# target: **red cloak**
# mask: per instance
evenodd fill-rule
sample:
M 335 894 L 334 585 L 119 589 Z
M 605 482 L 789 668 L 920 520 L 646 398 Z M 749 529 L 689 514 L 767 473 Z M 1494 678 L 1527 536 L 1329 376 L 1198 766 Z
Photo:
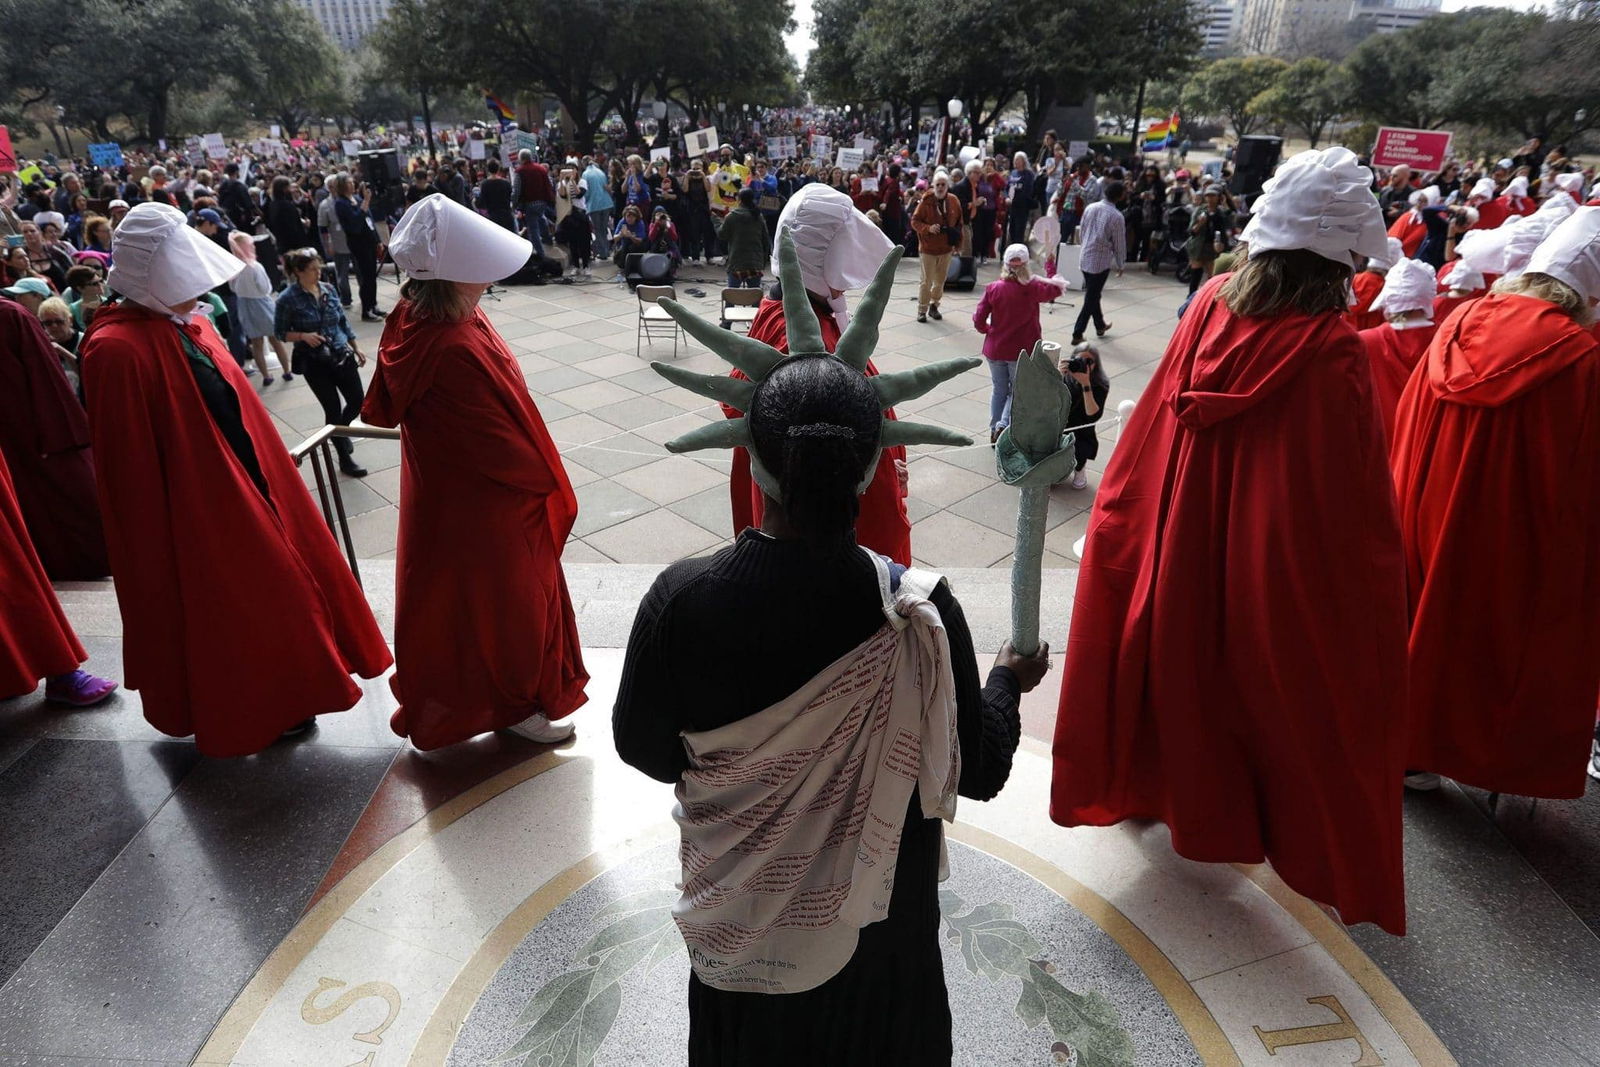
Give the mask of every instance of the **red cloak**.
M 403 428 L 395 647 L 398 667 L 390 685 L 401 704 L 390 719 L 393 730 L 423 751 L 516 724 L 538 712 L 559 720 L 583 704 L 587 672 L 560 556 L 577 514 L 577 501 L 560 457 L 514 358 L 481 310 L 461 324 L 416 318 L 409 302 L 401 301 L 387 320 L 361 418 L 369 424 Z
M 857 542 L 906 566 L 911 566 L 911 527 L 895 463 L 906 459 L 906 450 L 902 445 L 883 449 L 872 481 L 860 500 L 860 511 L 856 524 Z M 734 536 L 746 528 L 759 528 L 764 511 L 763 494 L 751 477 L 749 455 L 744 448 L 735 448 L 730 483 Z M 787 354 L 788 346 L 782 301 L 768 298 L 762 302 L 750 329 L 750 336 Z M 812 306 L 817 311 L 825 350 L 833 352 L 842 333 L 831 312 L 817 307 L 815 299 Z M 743 413 L 723 404 L 724 413 L 732 419 Z M 865 372 L 870 376 L 878 373 L 870 359 Z M 889 419 L 896 418 L 892 408 L 884 414 Z M 736 369 L 731 375 L 743 377 Z
M 1434 304 L 1434 321 L 1437 326 L 1443 326 L 1449 317 L 1457 310 L 1487 295 L 1488 289 L 1471 292 L 1462 296 L 1452 296 L 1447 293 L 1436 297 Z
M 1478 222 L 1468 228 L 1473 230 L 1484 229 L 1494 229 L 1504 224 L 1510 214 L 1508 203 L 1504 197 L 1494 198 L 1475 205 L 1479 215 Z
M 1414 210 L 1407 210 L 1388 229 L 1388 236 L 1398 239 L 1401 243 L 1404 253 L 1408 258 L 1413 257 L 1427 236 L 1427 228 Z
M 0 700 L 32 692 L 41 679 L 72 671 L 88 657 L 71 627 L 50 584 L 24 524 L 4 457 L 0 457 L 0 604 L 5 608 L 0 614 Z
M 1356 274 L 1352 281 L 1352 289 L 1356 302 L 1349 309 L 1352 325 L 1358 330 L 1373 328 L 1385 322 L 1383 313 L 1371 311 L 1371 306 L 1381 292 L 1385 281 L 1384 275 L 1366 269 Z
M 1374 398 L 1383 423 L 1386 441 L 1393 441 L 1395 414 L 1401 396 L 1413 370 L 1426 351 L 1436 330 L 1432 324 L 1398 330 L 1386 321 L 1380 326 L 1360 332 L 1373 377 Z
M 1554 306 L 1524 295 L 1488 294 L 1443 325 L 1401 400 L 1392 463 L 1400 505 L 1410 593 L 1410 768 L 1435 772 L 1493 791 L 1550 798 L 1582 796 L 1600 678 L 1600 474 L 1600 342 Z
M 109 567 L 95 484 L 87 416 L 64 373 L 43 326 L 19 304 L 0 299 L 0 452 L 10 469 L 16 497 L 37 554 L 51 580 L 86 580 L 106 577 Z
M 1371 921 L 1398 935 L 1405 930 L 1401 811 L 1405 669 L 1404 567 L 1380 421 L 1360 340 L 1342 314 L 1238 318 L 1215 299 L 1225 277 L 1210 281 L 1179 325 L 1105 472 L 1093 508 L 1075 599 L 1055 738 L 1051 818 L 1063 825 L 1109 825 L 1128 817 L 1166 821 L 1177 853 L 1200 862 L 1270 862 L 1291 888 L 1337 908 L 1346 924 Z
M 124 630 L 125 684 L 141 693 L 145 717 L 170 736 L 194 735 L 198 751 L 211 757 L 257 753 L 306 717 L 351 708 L 362 696 L 350 673 L 376 678 L 393 662 L 370 609 L 258 396 L 207 319 L 181 327 L 134 304 L 123 303 L 99 310 L 80 349 L 100 498 Z M 200 394 L 178 336 L 180 329 L 206 354 L 234 391 L 272 501 L 264 499 L 220 433 Z

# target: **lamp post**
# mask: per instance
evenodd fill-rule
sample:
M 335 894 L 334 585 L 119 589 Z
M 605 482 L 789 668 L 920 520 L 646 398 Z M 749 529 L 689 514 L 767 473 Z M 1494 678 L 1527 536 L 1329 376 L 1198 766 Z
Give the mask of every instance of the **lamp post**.
M 66 139 L 67 153 L 70 157 L 74 151 L 70 131 L 65 122 L 65 117 L 66 109 L 62 105 L 57 105 L 56 110 L 58 122 Z
M 946 104 L 948 119 L 946 124 L 945 137 L 941 144 L 937 158 L 937 162 L 942 163 L 946 155 L 949 145 L 953 144 L 955 133 L 955 125 L 963 111 L 964 104 L 959 98 L 953 97 Z

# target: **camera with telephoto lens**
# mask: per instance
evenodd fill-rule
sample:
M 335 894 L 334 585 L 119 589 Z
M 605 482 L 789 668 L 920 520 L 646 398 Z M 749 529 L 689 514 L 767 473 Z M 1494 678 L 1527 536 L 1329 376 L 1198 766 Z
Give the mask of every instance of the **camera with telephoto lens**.
M 1066 362 L 1066 368 L 1069 373 L 1087 373 L 1089 368 L 1087 358 L 1078 354 L 1069 358 Z

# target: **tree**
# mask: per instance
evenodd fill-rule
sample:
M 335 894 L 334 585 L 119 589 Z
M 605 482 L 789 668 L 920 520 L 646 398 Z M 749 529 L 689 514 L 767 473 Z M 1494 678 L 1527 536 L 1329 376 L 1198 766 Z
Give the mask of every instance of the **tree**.
M 1206 66 L 1191 79 L 1183 95 L 1184 111 L 1222 117 L 1233 127 L 1236 138 L 1242 138 L 1258 125 L 1262 116 L 1251 107 L 1258 96 L 1271 88 L 1289 65 L 1282 60 L 1261 56 L 1220 59 Z
M 369 39 L 358 49 L 353 58 L 341 65 L 340 75 L 344 104 L 341 111 L 349 116 L 353 128 L 360 131 L 369 130 L 385 122 L 403 118 L 412 113 L 412 97 L 390 73 L 382 57 Z
M 1149 82 L 1169 82 L 1195 68 L 1203 44 L 1205 16 L 1200 6 L 1188 0 L 1132 0 L 1119 8 L 1117 20 L 1106 20 L 1096 8 L 1087 21 L 1103 34 L 1091 42 L 1096 60 L 1091 66 L 1093 78 L 1088 87 L 1103 92 L 1116 89 L 1126 96 L 1131 90 L 1134 100 L 1132 115 L 1138 128 L 1147 104 L 1146 87 Z M 1163 113 L 1172 109 L 1161 106 Z
M 395 0 L 384 20 L 370 37 L 371 46 L 398 84 L 405 85 L 420 101 L 429 153 L 434 154 L 431 103 L 440 92 L 466 85 L 469 75 L 459 63 L 470 52 L 470 35 L 453 13 L 450 5 L 439 0 Z
M 1285 123 L 1304 132 L 1313 148 L 1318 147 L 1328 127 L 1353 105 L 1353 83 L 1344 69 L 1324 59 L 1306 58 L 1294 63 L 1282 72 L 1272 87 L 1257 95 L 1249 104 L 1250 110 L 1268 119 Z
M 309 118 L 342 108 L 339 77 L 340 53 L 310 11 L 295 0 L 258 0 L 248 8 L 253 24 L 254 61 L 241 72 L 245 94 L 252 99 L 255 115 L 279 124 L 284 137 L 294 138 Z

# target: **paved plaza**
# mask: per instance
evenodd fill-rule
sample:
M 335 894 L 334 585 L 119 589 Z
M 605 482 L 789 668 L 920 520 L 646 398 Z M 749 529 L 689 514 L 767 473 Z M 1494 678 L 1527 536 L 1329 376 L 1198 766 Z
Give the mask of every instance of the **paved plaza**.
M 600 280 L 613 272 L 604 264 L 587 283 L 512 287 L 484 306 L 517 358 L 561 452 L 581 505 L 566 563 L 665 563 L 723 545 L 732 536 L 725 452 L 670 457 L 661 443 L 721 415 L 714 404 L 668 383 L 647 366 L 653 358 L 701 371 L 726 370 L 725 363 L 685 336 L 675 347 L 667 338 L 639 346 L 636 335 L 639 301 L 623 284 Z M 986 368 L 980 367 L 899 408 L 900 414 L 960 429 L 979 443 L 965 449 L 912 447 L 909 504 L 916 560 L 938 568 L 1008 567 L 1014 541 L 1017 491 L 998 482 L 986 436 L 990 387 Z M 1072 566 L 1071 544 L 1084 533 L 1095 487 L 1116 443 L 1115 406 L 1123 399 L 1138 398 L 1162 353 L 1187 290 L 1168 275 L 1153 277 L 1137 264 L 1107 287 L 1104 307 L 1113 327 L 1101 350 L 1112 384 L 1099 458 L 1090 464 L 1088 490 L 1057 486 L 1051 493 L 1044 567 Z M 915 322 L 918 264 L 903 261 L 875 359 L 883 372 L 980 352 L 981 338 L 970 322 L 983 286 L 999 276 L 995 266 L 980 269 L 978 289 L 944 296 L 942 322 Z M 343 478 L 343 492 L 358 558 L 392 558 L 396 546 L 400 476 L 398 442 L 358 442 L 357 458 L 372 472 L 364 481 Z M 295 445 L 324 421 L 308 386 L 279 380 L 261 391 L 287 442 Z M 724 281 L 718 268 L 693 266 L 683 269 L 676 285 L 681 302 L 715 321 Z M 1044 338 L 1068 343 L 1080 293 L 1066 293 L 1070 307 L 1044 307 Z M 382 324 L 352 322 L 367 354 L 375 355 Z M 390 307 L 397 296 L 392 274 L 384 273 L 379 302 Z

